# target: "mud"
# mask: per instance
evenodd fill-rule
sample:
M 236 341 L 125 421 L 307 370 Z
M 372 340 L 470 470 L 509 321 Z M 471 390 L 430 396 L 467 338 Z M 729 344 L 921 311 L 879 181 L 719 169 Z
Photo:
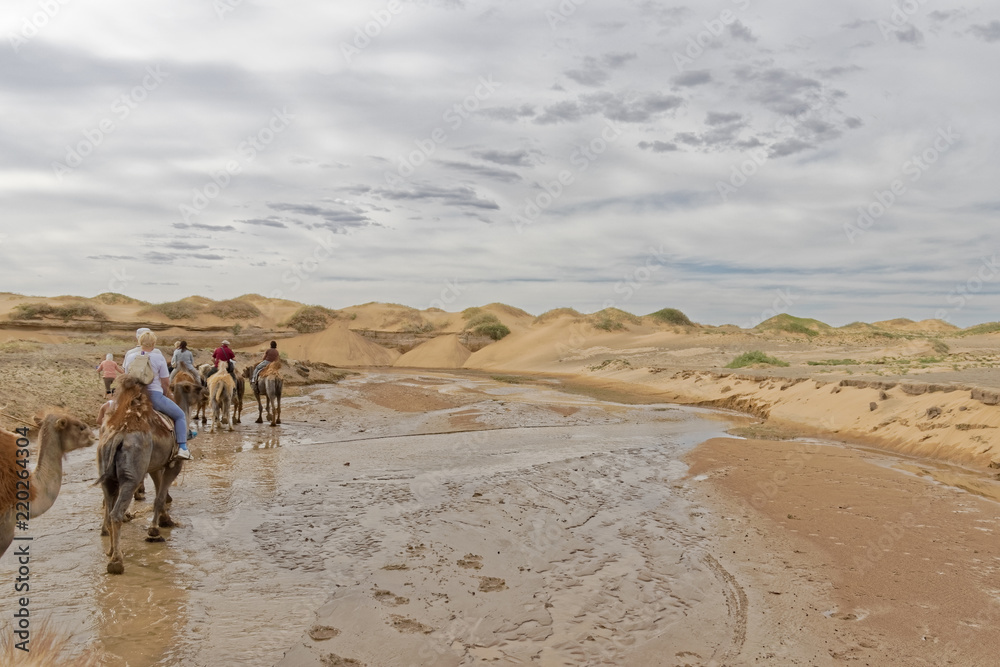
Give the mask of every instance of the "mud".
M 124 527 L 125 575 L 106 575 L 106 539 L 100 536 L 101 499 L 92 452 L 76 452 L 66 460 L 64 487 L 53 510 L 32 522 L 31 613 L 73 633 L 74 649 L 99 654 L 106 665 L 319 665 L 332 654 L 367 664 L 463 664 L 478 660 L 536 660 L 538 664 L 619 663 L 635 645 L 669 627 L 685 639 L 676 650 L 707 661 L 738 651 L 744 625 L 739 589 L 702 547 L 701 511 L 683 497 L 680 480 L 687 469 L 677 458 L 696 444 L 721 432 L 725 424 L 691 408 L 607 403 L 540 385 L 511 385 L 487 379 L 426 374 L 372 374 L 317 388 L 284 402 L 281 427 L 253 423 L 257 412 L 251 396 L 242 423 L 232 432 L 203 433 L 190 444 L 195 455 L 173 488 L 172 516 L 180 523 L 161 545 L 144 542 L 151 502 L 133 503 L 136 519 Z M 7 557 L 0 566 L 0 580 L 12 581 L 13 565 Z M 707 623 L 716 628 L 709 638 L 696 630 Z

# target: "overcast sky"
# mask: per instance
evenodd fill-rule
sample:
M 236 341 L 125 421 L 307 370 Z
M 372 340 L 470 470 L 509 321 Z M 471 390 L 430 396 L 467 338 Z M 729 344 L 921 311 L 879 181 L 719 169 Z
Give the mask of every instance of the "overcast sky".
M 337 308 L 375 300 L 454 310 L 501 300 L 536 314 L 563 305 L 589 313 L 610 305 L 638 314 L 674 306 L 704 324 L 750 324 L 779 310 L 840 325 L 856 320 L 940 317 L 960 326 L 999 319 L 1000 269 L 995 221 L 1000 210 L 1000 85 L 1000 2 L 970 4 L 860 1 L 720 0 L 715 2 L 450 0 L 319 2 L 288 0 L 4 0 L 0 19 L 0 279 L 0 290 L 47 296 L 115 291 L 158 303 L 196 294 L 221 299 L 252 292 Z

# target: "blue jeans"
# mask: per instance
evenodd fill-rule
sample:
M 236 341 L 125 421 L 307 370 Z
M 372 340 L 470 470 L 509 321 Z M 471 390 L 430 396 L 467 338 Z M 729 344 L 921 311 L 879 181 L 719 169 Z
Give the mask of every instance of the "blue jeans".
M 185 415 L 178 405 L 168 398 L 161 392 L 147 391 L 148 394 L 155 409 L 165 414 L 174 421 L 175 438 L 178 445 L 186 446 L 188 432 Z

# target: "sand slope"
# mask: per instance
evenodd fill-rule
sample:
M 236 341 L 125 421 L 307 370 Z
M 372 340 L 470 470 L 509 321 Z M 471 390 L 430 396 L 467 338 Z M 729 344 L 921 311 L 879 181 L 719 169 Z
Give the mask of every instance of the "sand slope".
M 402 367 L 431 368 L 461 368 L 472 353 L 468 348 L 461 343 L 457 334 L 449 334 L 436 337 L 420 345 L 399 357 L 393 365 Z
M 390 366 L 400 356 L 399 352 L 382 347 L 366 339 L 362 336 L 348 329 L 346 323 L 336 322 L 324 331 L 302 335 L 283 340 L 278 347 L 290 357 L 295 359 L 315 361 L 337 366 Z

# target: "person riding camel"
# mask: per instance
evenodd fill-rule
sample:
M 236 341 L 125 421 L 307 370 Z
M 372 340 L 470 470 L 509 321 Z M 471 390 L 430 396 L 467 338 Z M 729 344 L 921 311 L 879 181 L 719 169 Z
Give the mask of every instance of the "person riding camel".
M 236 383 L 235 366 L 235 352 L 229 346 L 230 344 L 228 340 L 223 340 L 220 347 L 216 348 L 213 353 L 213 358 L 214 368 L 208 371 L 207 377 L 213 375 L 219 368 L 219 363 L 222 362 L 226 364 L 226 368 Z
M 200 382 L 203 382 L 201 375 L 197 370 L 194 364 L 193 354 L 187 347 L 187 342 L 182 339 L 179 343 L 173 354 L 171 362 L 173 369 L 170 374 L 170 380 L 172 381 L 178 371 L 183 370 L 191 374 L 194 379 Z
M 263 369 L 271 363 L 279 359 L 280 356 L 277 350 L 277 342 L 272 340 L 270 343 L 270 347 L 265 351 L 261 362 L 257 364 L 252 374 L 252 383 L 256 383 L 258 376 Z
M 188 430 L 185 413 L 172 399 L 166 360 L 160 351 L 154 347 L 157 339 L 156 334 L 144 326 L 136 331 L 138 346 L 126 352 L 123 366 L 127 374 L 130 367 L 139 357 L 146 357 L 153 372 L 153 380 L 145 387 L 154 409 L 167 415 L 174 423 L 175 438 L 178 446 L 177 458 L 188 460 L 192 458 L 187 446 L 187 440 L 196 436 L 197 432 Z

